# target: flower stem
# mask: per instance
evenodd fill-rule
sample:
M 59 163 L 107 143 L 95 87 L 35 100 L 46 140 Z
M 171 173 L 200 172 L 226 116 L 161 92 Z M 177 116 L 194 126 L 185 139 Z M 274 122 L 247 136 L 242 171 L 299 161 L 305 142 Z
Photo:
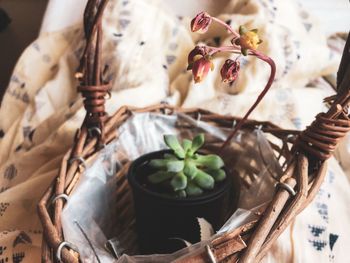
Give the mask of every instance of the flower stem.
M 229 144 L 232 139 L 237 133 L 248 118 L 252 111 L 254 110 L 264 97 L 270 88 L 273 82 L 275 75 L 276 71 L 276 67 L 274 61 L 269 57 L 263 54 L 256 50 L 250 50 L 249 55 L 251 55 L 255 56 L 260 59 L 269 64 L 271 70 L 269 79 L 265 86 L 265 87 L 259 95 L 257 99 L 244 116 L 237 124 L 234 129 L 229 135 L 225 142 L 223 144 L 220 150 L 221 151 Z
M 215 17 L 211 17 L 213 21 L 214 21 L 224 26 L 227 30 L 233 34 L 235 38 L 239 38 L 241 36 L 235 31 L 234 31 L 232 27 L 223 21 Z
M 215 53 L 222 52 L 230 52 L 238 54 L 242 53 L 241 52 L 241 50 L 233 46 L 227 46 L 217 47 L 207 46 L 210 50 L 209 55 L 214 55 Z

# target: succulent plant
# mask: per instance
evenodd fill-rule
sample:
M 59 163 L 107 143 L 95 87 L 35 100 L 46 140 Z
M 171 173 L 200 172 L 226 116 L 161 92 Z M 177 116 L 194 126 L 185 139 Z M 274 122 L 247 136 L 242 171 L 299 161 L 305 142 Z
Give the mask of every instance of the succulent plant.
M 178 197 L 195 196 L 201 195 L 204 191 L 213 189 L 216 182 L 222 181 L 226 178 L 226 174 L 223 169 L 224 163 L 222 159 L 218 155 L 212 154 L 204 155 L 197 152 L 203 146 L 205 139 L 204 134 L 199 134 L 192 140 L 184 139 L 181 145 L 175 135 L 164 135 L 165 144 L 173 151 L 164 155 L 163 159 L 152 159 L 149 164 L 152 167 L 157 169 L 158 171 L 148 176 L 149 183 L 158 184 L 163 183 L 170 184 L 172 190 Z

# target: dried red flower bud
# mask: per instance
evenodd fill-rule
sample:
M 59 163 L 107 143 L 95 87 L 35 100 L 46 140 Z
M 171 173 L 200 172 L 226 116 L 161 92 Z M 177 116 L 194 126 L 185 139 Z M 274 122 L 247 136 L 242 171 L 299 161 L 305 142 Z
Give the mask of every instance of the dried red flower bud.
M 197 60 L 193 63 L 192 72 L 194 79 L 195 83 L 198 83 L 202 81 L 207 75 L 210 69 L 213 70 L 214 66 L 211 60 L 207 57 L 203 57 Z
M 221 69 L 220 74 L 221 72 L 222 81 L 225 82 L 232 82 L 236 80 L 238 76 L 238 74 L 240 67 L 240 62 L 237 60 L 235 60 L 227 59 Z
M 197 83 L 203 80 L 208 73 L 210 69 L 213 69 L 213 64 L 210 59 L 211 59 L 209 54 L 208 53 L 208 49 L 204 46 L 197 46 L 189 53 L 188 58 L 188 65 L 187 69 L 192 71 L 193 76 L 195 81 L 195 83 Z
M 212 20 L 211 16 L 207 13 L 206 12 L 202 12 L 198 14 L 197 14 L 195 18 L 191 21 L 191 31 L 194 32 L 205 33 L 208 29 L 212 21 Z
M 208 53 L 206 47 L 202 46 L 197 46 L 189 53 L 188 58 L 188 65 L 187 70 L 191 70 L 194 62 L 199 59 L 208 55 Z

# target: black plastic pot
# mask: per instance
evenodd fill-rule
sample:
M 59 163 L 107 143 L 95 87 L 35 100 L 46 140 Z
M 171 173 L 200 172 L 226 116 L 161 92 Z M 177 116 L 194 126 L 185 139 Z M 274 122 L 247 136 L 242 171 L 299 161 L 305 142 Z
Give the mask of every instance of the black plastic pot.
M 226 169 L 228 175 L 224 181 L 216 185 L 213 190 L 207 192 L 197 197 L 177 198 L 164 195 L 151 190 L 146 181 L 148 175 L 155 171 L 148 166 L 148 162 L 153 159 L 162 158 L 165 153 L 169 153 L 171 150 L 163 150 L 144 155 L 135 160 L 131 165 L 127 176 L 133 192 L 139 247 L 141 254 L 170 253 L 184 247 L 184 243 L 178 240 L 183 239 L 191 243 L 195 243 L 199 241 L 200 235 L 198 222 L 197 218 L 203 218 L 209 222 L 216 231 L 221 227 L 236 208 L 239 196 L 239 185 L 237 175 L 232 173 Z

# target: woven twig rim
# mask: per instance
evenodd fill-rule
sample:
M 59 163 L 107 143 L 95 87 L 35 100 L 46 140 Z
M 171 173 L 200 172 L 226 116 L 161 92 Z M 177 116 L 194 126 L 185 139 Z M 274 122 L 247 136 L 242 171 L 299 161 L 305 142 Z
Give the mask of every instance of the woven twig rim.
M 57 178 L 50 186 L 41 200 L 38 208 L 40 219 L 42 220 L 46 243 L 44 247 L 48 246 L 56 250 L 60 244 L 64 241 L 62 231 L 60 217 L 64 203 L 64 199 L 57 199 L 54 204 L 54 208 L 50 217 L 49 206 L 53 196 L 58 196 L 63 194 L 70 195 L 82 171 L 82 165 L 78 160 L 71 162 L 72 157 L 78 156 L 86 160 L 95 155 L 98 151 L 98 138 L 87 138 L 87 130 L 83 127 L 77 134 L 75 143 L 72 149 L 67 152 L 62 161 L 60 172 Z M 194 118 L 201 116 L 201 120 L 205 121 L 217 126 L 231 128 L 234 121 L 240 120 L 234 117 L 219 115 L 206 110 L 196 108 L 188 109 L 184 109 L 163 104 L 160 104 L 140 109 L 133 107 L 122 107 L 105 124 L 107 143 L 113 140 L 118 136 L 116 132 L 118 127 L 124 123 L 127 119 L 135 113 L 152 112 L 166 114 L 181 113 L 186 114 Z M 248 129 L 253 129 L 258 128 L 273 135 L 278 138 L 285 144 L 293 141 L 299 132 L 291 130 L 284 130 L 269 122 L 264 122 L 249 120 L 245 123 L 243 128 Z M 255 224 L 252 223 L 250 228 L 241 228 L 242 232 L 235 231 L 217 240 L 213 241 L 213 252 L 216 258 L 222 258 L 222 250 L 216 250 L 216 246 L 224 244 L 231 246 L 231 254 L 238 249 L 237 245 L 239 244 L 240 250 L 244 248 L 241 243 L 237 241 L 240 237 L 233 233 L 243 234 Z M 62 252 L 62 260 L 65 262 L 77 262 L 78 258 L 76 254 L 70 253 L 67 247 L 63 247 Z M 43 249 L 43 261 L 48 262 L 52 255 L 47 249 Z M 286 151 L 282 155 L 287 155 L 286 149 L 289 147 L 281 147 L 278 151 Z M 274 145 L 276 150 L 278 146 Z M 225 254 L 229 255 L 226 250 Z M 281 189 L 278 191 L 285 191 Z

